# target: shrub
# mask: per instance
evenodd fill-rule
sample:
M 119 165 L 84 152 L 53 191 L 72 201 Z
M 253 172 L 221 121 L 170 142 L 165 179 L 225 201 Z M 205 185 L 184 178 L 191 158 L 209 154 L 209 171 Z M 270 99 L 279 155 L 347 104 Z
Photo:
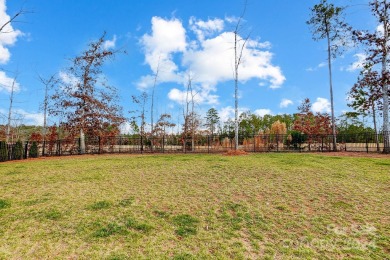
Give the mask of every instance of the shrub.
M 291 135 L 291 139 L 290 144 L 294 146 L 294 148 L 298 148 L 300 144 L 301 144 L 307 141 L 307 136 L 303 134 L 298 131 L 293 131 L 289 134 Z
M 23 145 L 21 141 L 19 141 L 21 140 L 17 141 L 14 147 L 13 152 L 13 159 L 19 160 L 23 159 Z
M 33 142 L 30 148 L 29 153 L 29 157 L 32 158 L 37 158 L 38 156 L 38 146 L 36 141 L 33 141 Z
M 4 162 L 4 161 L 8 160 L 8 152 L 7 145 L 5 141 L 0 141 L 0 162 Z

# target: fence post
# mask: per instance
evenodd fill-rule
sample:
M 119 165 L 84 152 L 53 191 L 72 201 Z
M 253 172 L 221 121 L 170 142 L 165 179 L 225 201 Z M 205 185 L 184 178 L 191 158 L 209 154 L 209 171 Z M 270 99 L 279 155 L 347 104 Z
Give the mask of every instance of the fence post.
M 254 133 L 253 136 L 253 152 L 256 152 L 256 137 Z
M 162 152 L 165 153 L 165 136 L 163 133 L 162 142 Z
M 43 143 L 42 152 L 42 156 L 45 156 L 45 148 L 46 140 L 44 140 Z M 39 155 L 39 152 L 38 153 Z
M 144 152 L 144 143 L 142 139 L 142 133 L 141 136 L 141 154 L 145 153 Z
M 347 134 L 343 134 L 342 137 L 342 141 L 344 144 L 344 150 L 347 151 L 347 144 L 345 135 Z
M 60 156 L 61 155 L 60 152 L 60 140 L 57 140 L 56 143 L 56 155 Z
M 101 138 L 102 137 L 98 136 L 98 153 L 101 154 Z
M 207 135 L 207 146 L 208 150 L 207 148 L 208 153 L 210 153 L 210 141 L 209 137 L 211 136 Z
M 324 146 L 324 138 L 322 135 L 321 140 L 321 152 L 324 152 L 324 148 L 323 150 Z M 333 140 L 333 139 L 332 138 L 332 140 Z
M 27 159 L 28 155 L 28 143 L 30 142 L 26 141 L 25 146 L 24 157 L 23 155 L 24 159 Z
M 380 152 L 379 139 L 379 135 L 376 131 L 375 133 L 375 143 L 376 141 L 377 152 Z
M 8 153 L 7 156 L 7 160 L 12 160 L 12 156 L 11 158 L 12 152 L 12 146 L 10 144 L 6 143 Z
M 368 144 L 368 133 L 365 133 L 366 141 L 366 152 L 369 153 Z
M 151 140 L 150 143 L 151 141 L 150 146 L 151 153 L 153 153 L 154 145 L 154 137 L 152 132 L 151 135 Z

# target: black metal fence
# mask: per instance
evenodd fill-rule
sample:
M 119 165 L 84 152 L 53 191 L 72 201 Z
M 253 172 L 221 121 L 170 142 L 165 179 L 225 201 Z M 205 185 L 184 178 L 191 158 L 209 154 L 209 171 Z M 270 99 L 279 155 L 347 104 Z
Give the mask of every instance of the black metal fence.
M 185 138 L 175 135 L 168 135 L 159 137 L 128 137 L 124 136 L 108 137 L 94 137 L 86 138 L 85 143 L 85 152 L 81 151 L 80 139 L 72 139 L 38 142 L 38 156 L 61 156 L 83 154 L 126 153 L 148 154 L 149 153 L 223 153 L 230 150 L 235 149 L 235 141 L 234 137 L 225 136 L 197 135 L 192 138 Z M 381 152 L 383 149 L 383 134 L 376 134 L 363 133 L 359 134 L 337 135 L 337 143 L 335 149 L 333 148 L 333 135 L 306 135 L 302 134 L 284 135 L 258 135 L 243 137 L 239 137 L 238 141 L 239 145 L 238 149 L 248 152 L 329 152 L 333 151 L 356 152 Z M 24 142 L 24 153 L 23 158 L 27 159 L 29 149 L 31 148 L 32 142 Z M 13 150 L 16 144 L 8 144 L 9 161 L 13 159 Z

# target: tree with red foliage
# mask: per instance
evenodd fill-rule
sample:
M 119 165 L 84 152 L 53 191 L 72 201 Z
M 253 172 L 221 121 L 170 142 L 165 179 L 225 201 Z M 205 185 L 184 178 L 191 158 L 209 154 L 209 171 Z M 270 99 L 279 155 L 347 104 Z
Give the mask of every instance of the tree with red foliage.
M 59 138 L 57 130 L 57 126 L 56 125 L 49 127 L 49 129 L 47 139 L 49 143 L 49 153 L 51 154 L 53 153 L 53 149 L 56 143 Z
M 105 32 L 98 40 L 89 44 L 89 48 L 80 55 L 76 57 L 72 60 L 73 64 L 68 70 L 69 77 L 75 79 L 70 82 L 65 82 L 57 88 L 56 92 L 52 97 L 57 107 L 53 107 L 48 111 L 53 115 L 65 118 L 65 122 L 63 126 L 69 134 L 80 137 L 80 145 L 79 149 L 81 154 L 85 152 L 85 140 L 84 135 L 95 136 L 103 136 L 107 133 L 107 129 L 111 127 L 116 128 L 126 120 L 122 115 L 122 109 L 118 106 L 116 102 L 118 98 L 117 91 L 114 87 L 108 85 L 102 78 L 102 67 L 105 61 L 114 56 L 115 52 L 105 48 Z
M 332 126 L 331 117 L 327 114 L 316 113 L 314 114 L 311 110 L 311 104 L 310 99 L 306 98 L 298 108 L 299 113 L 295 115 L 296 118 L 293 124 L 293 130 L 298 131 L 309 136 L 309 141 L 316 137 L 323 137 L 327 135 L 331 135 L 333 131 L 332 130 Z
M 42 141 L 43 137 L 41 133 L 37 132 L 33 132 L 32 134 L 31 132 L 30 139 L 28 140 L 38 142 Z

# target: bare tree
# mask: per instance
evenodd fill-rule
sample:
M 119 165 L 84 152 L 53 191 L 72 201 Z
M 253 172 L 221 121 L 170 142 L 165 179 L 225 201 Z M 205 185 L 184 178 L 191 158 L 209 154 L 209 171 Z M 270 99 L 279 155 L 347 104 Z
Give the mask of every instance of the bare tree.
M 242 26 L 242 21 L 246 11 L 247 5 L 247 0 L 246 0 L 244 4 L 244 9 L 237 22 L 234 31 L 233 30 L 234 36 L 234 78 L 235 90 L 234 94 L 235 100 L 235 148 L 236 151 L 238 148 L 238 141 L 239 125 L 238 102 L 238 91 L 239 71 L 239 67 L 242 61 L 242 59 L 243 51 L 247 42 L 249 38 L 250 34 L 247 35 L 245 39 L 239 36 Z
M 42 132 L 43 142 L 45 145 L 46 140 L 47 130 L 47 118 L 50 98 L 49 93 L 50 90 L 54 90 L 57 85 L 59 82 L 59 80 L 55 74 L 54 74 L 47 78 L 43 78 L 41 75 L 37 75 L 40 81 L 44 86 L 44 99 L 41 108 L 43 110 L 44 114 L 44 119 Z M 45 154 L 45 146 L 44 144 L 42 153 Z
M 190 88 L 192 91 L 192 78 L 189 72 L 188 76 L 187 83 L 186 95 L 185 106 L 183 106 L 183 117 L 184 121 L 183 130 L 183 152 L 185 152 L 186 147 L 187 139 L 189 124 L 189 113 L 190 115 L 189 109 L 190 103 L 189 96 Z
M 17 75 L 16 75 L 13 80 L 11 87 L 10 98 L 10 102 L 7 120 L 6 138 L 6 142 L 8 142 L 10 137 L 11 127 L 12 114 L 13 102 L 15 87 Z M 0 25 L 0 34 L 9 33 L 13 32 L 11 31 L 13 30 L 6 30 L 8 26 L 9 27 L 12 28 L 10 23 L 16 22 L 18 17 L 19 17 L 27 13 L 29 13 L 23 9 L 21 9 L 17 12 L 7 20 L 4 24 Z
M 192 84 L 193 79 L 190 72 L 189 74 L 188 72 L 187 86 L 186 95 L 185 108 L 183 108 L 184 126 L 183 132 L 184 138 L 184 144 L 183 149 L 186 149 L 185 146 L 186 141 L 189 133 L 191 137 L 191 150 L 193 151 L 195 148 L 195 139 L 196 129 L 199 127 L 200 123 L 198 116 L 195 111 L 195 98 L 198 94 L 198 92 L 194 91 Z
M 148 97 L 148 95 L 146 92 L 142 92 L 139 96 L 132 96 L 132 102 L 138 106 L 138 109 L 129 112 L 133 114 L 134 114 L 131 118 L 131 123 L 134 127 L 137 126 L 137 119 L 138 117 L 141 121 L 141 122 L 139 130 L 141 145 L 141 153 L 144 149 L 143 148 L 143 140 L 145 137 L 145 124 L 146 126 L 145 116 L 146 110 L 145 110 Z
M 157 65 L 156 70 L 154 77 L 154 81 L 152 90 L 151 101 L 151 132 L 152 138 L 151 149 L 153 152 L 153 144 L 154 126 L 154 100 L 155 90 L 157 83 L 160 67 L 160 57 L 159 57 Z
M 11 130 L 12 112 L 13 108 L 14 98 L 15 87 L 16 81 L 18 74 L 15 74 L 15 76 L 12 82 L 10 94 L 10 98 L 8 114 L 7 121 L 6 139 L 6 142 L 9 142 L 10 138 Z
M 13 31 L 8 31 L 6 30 L 7 26 L 14 22 L 16 22 L 19 17 L 23 15 L 32 12 L 22 9 L 21 9 L 18 11 L 12 16 L 3 24 L 0 27 L 0 33 L 9 33 Z

